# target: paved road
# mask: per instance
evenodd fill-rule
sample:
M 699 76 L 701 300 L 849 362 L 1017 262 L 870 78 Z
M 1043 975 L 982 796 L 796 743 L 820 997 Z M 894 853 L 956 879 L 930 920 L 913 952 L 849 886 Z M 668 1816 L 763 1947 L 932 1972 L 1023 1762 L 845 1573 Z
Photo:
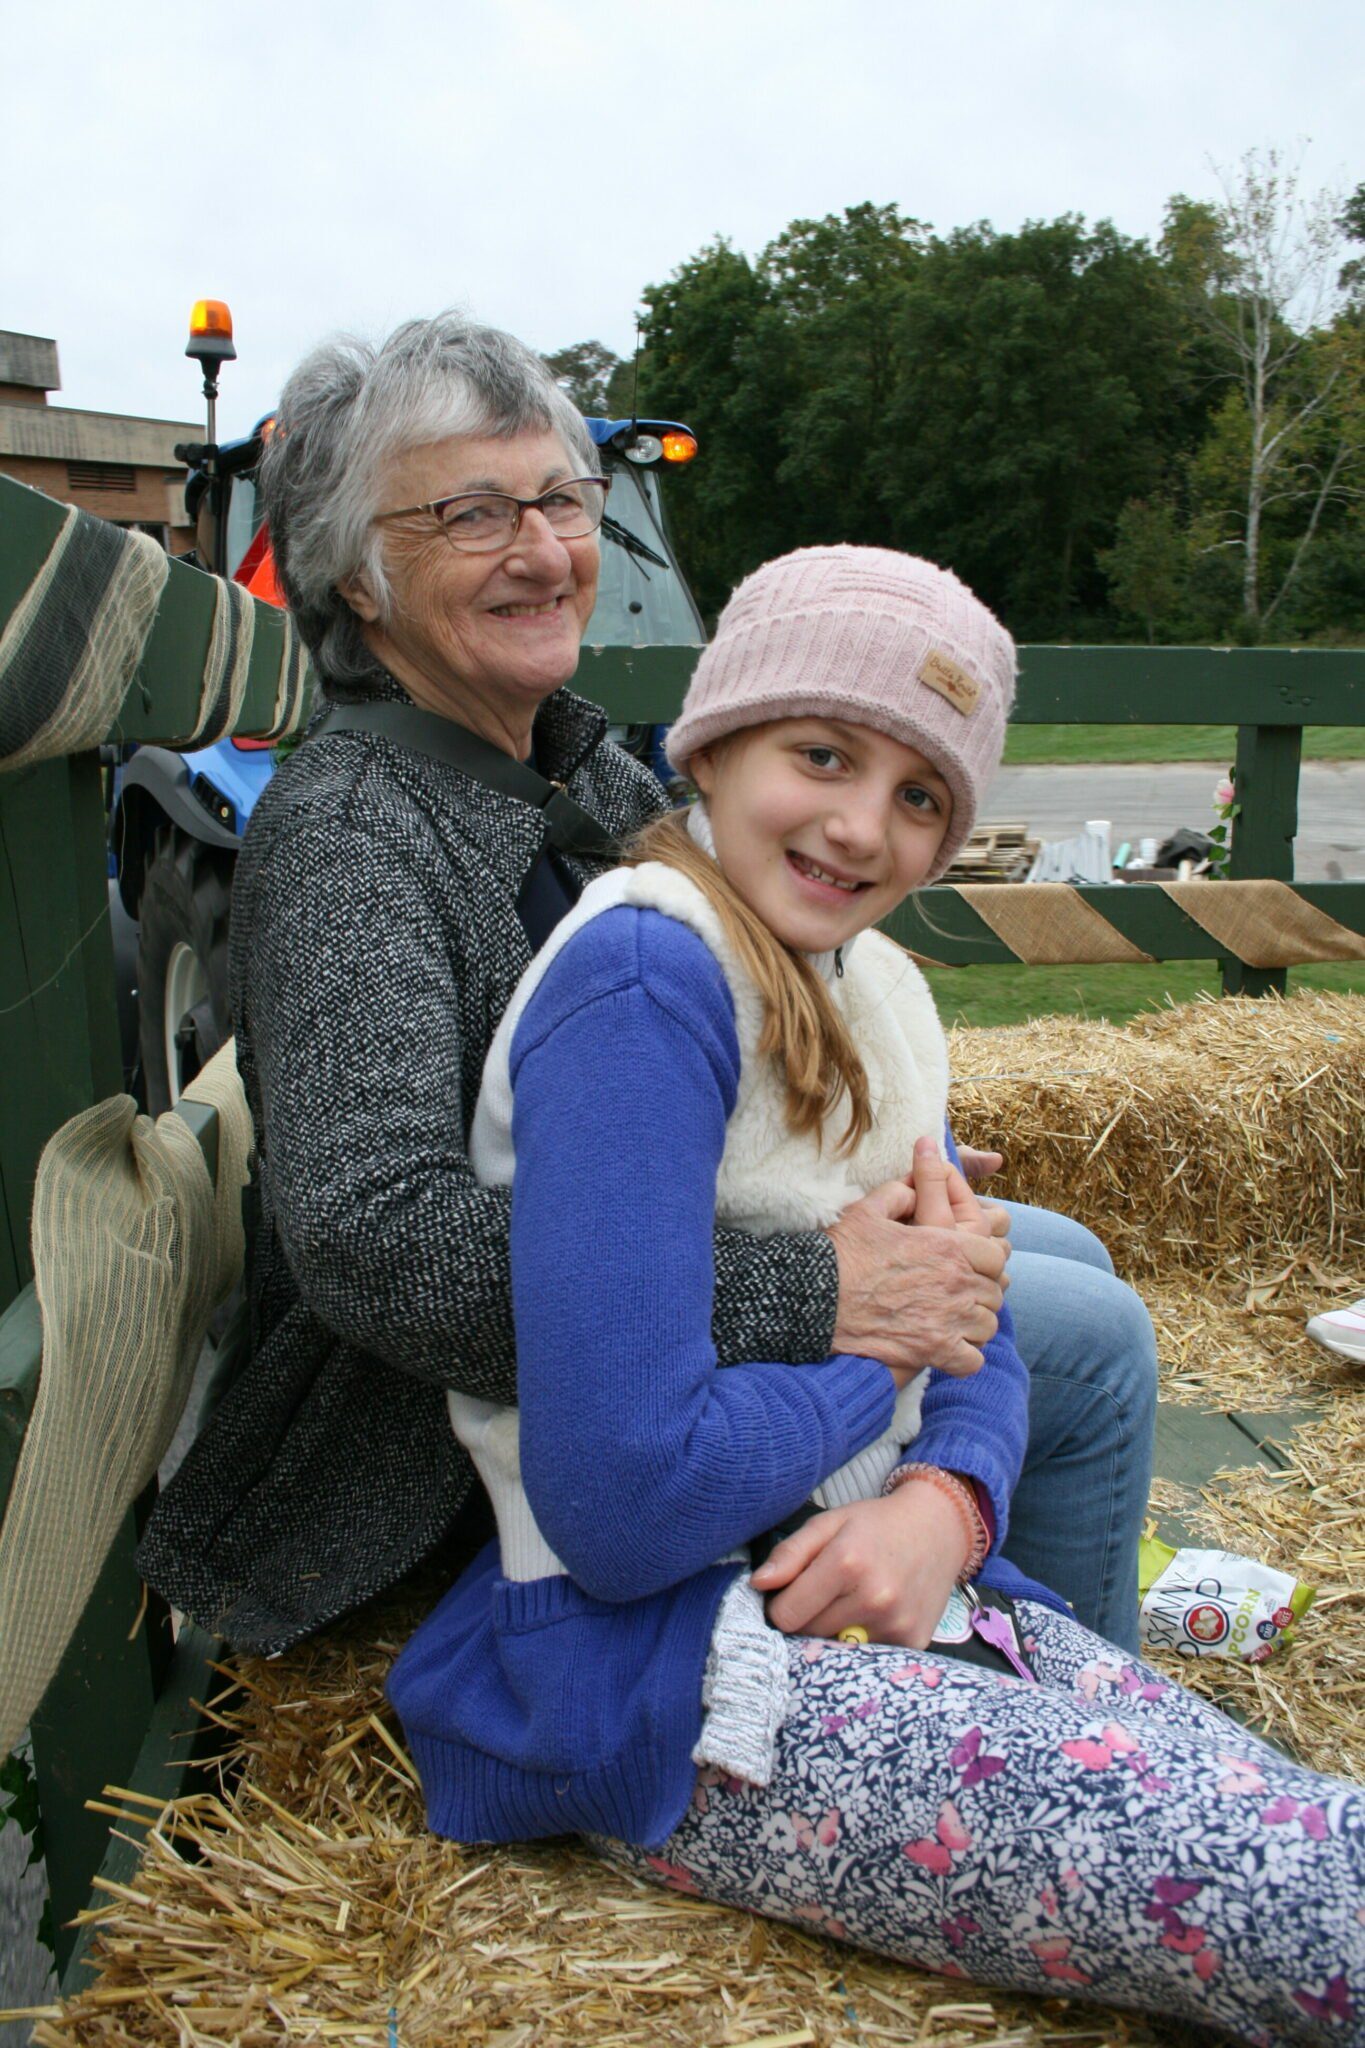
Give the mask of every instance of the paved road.
M 1002 768 L 988 796 L 983 822 L 1025 822 L 1031 836 L 1047 839 L 1071 838 L 1089 818 L 1109 818 L 1114 826 L 1112 845 L 1146 836 L 1164 837 L 1181 825 L 1207 831 L 1216 821 L 1211 794 L 1227 763 L 1182 765 L 1031 766 Z M 1301 773 L 1296 873 L 1299 880 L 1365 879 L 1365 761 L 1305 763 Z

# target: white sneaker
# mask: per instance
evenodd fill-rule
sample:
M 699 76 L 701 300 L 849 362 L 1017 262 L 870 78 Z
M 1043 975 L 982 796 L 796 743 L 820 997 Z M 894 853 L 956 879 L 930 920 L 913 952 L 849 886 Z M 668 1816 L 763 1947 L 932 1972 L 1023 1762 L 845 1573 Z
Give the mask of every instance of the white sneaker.
M 1358 1363 L 1365 1363 L 1365 1297 L 1346 1308 L 1325 1312 L 1312 1318 L 1307 1325 L 1307 1334 L 1332 1352 Z

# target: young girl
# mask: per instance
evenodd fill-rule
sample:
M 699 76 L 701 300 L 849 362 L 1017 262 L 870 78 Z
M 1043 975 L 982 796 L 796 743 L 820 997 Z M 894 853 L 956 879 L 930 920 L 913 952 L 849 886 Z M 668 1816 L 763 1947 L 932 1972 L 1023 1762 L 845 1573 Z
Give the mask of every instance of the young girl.
M 911 1380 L 864 1356 L 716 1368 L 709 1330 L 716 1217 L 758 1231 L 826 1225 L 868 1190 L 909 1223 L 990 1239 L 995 1221 L 939 1153 L 948 1089 L 944 1042 L 921 976 L 873 924 L 952 861 L 999 757 L 1014 683 L 1013 643 L 952 574 L 884 550 L 805 550 L 759 569 L 733 596 L 699 665 L 668 751 L 701 792 L 690 814 L 652 827 L 629 864 L 591 885 L 528 970 L 491 1048 L 470 1153 L 485 1179 L 510 1183 L 520 1414 L 451 1395 L 452 1420 L 490 1489 L 499 1535 L 412 1639 L 390 1679 L 437 1831 L 468 1842 L 578 1832 L 640 1874 L 976 1981 L 1179 2013 L 1257 2041 L 1365 2038 L 1365 1803 L 1355 1789 L 1294 1767 L 1201 1702 L 1079 1627 L 1058 1598 L 1013 1570 L 1001 1555 L 1026 1432 L 1026 1379 L 1003 1307 L 978 1373 Z M 971 1578 L 1015 1609 L 996 1669 L 931 1638 L 966 1634 L 954 1582 Z M 798 1523 L 752 1571 L 749 1546 L 785 1521 Z

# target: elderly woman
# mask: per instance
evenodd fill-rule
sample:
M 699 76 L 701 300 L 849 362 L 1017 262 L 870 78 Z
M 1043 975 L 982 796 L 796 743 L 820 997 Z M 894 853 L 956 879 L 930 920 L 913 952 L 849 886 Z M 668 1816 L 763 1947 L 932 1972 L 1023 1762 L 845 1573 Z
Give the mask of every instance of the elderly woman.
M 249 1262 L 253 1354 L 156 1507 L 140 1555 L 145 1576 L 175 1604 L 245 1649 L 278 1651 L 391 1585 L 459 1526 L 473 1473 L 447 1422 L 447 1388 L 509 1404 L 516 1398 L 506 1192 L 474 1181 L 465 1144 L 490 1037 L 531 955 L 618 842 L 663 807 L 657 783 L 606 738 L 603 713 L 567 690 L 594 601 L 606 487 L 586 428 L 539 360 L 510 337 L 447 315 L 401 327 L 380 349 L 339 341 L 306 358 L 285 388 L 261 479 L 281 579 L 320 676 L 326 717 L 273 778 L 248 827 L 234 886 L 231 975 L 238 1061 L 255 1124 L 258 1213 Z M 1033 1380 L 1029 1459 L 1014 1499 L 1011 1555 L 1070 1596 L 1082 1618 L 1114 1641 L 1135 1641 L 1136 1542 L 1146 1498 L 1154 1375 L 1150 1324 L 1092 1237 L 1060 1219 L 1015 1210 L 1011 1309 Z M 901 1366 L 974 1370 L 1002 1299 L 1005 1241 L 901 1229 L 868 1197 L 829 1231 L 763 1239 L 717 1232 L 714 1334 L 720 1359 L 821 1360 L 837 1347 Z M 612 1101 L 602 1115 L 654 1117 L 658 1104 Z

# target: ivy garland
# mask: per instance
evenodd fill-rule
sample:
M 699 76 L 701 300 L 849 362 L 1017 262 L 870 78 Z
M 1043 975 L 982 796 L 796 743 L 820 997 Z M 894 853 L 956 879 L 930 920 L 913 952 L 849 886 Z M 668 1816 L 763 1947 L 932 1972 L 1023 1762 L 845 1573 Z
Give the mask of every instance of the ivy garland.
M 14 1822 L 28 1839 L 29 1851 L 25 1872 L 43 1859 L 42 1823 L 36 1776 L 28 1756 L 17 1750 L 0 1763 L 0 1829 Z M 37 1941 L 56 1959 L 55 1925 L 50 1893 L 45 1900 L 37 1931 Z

